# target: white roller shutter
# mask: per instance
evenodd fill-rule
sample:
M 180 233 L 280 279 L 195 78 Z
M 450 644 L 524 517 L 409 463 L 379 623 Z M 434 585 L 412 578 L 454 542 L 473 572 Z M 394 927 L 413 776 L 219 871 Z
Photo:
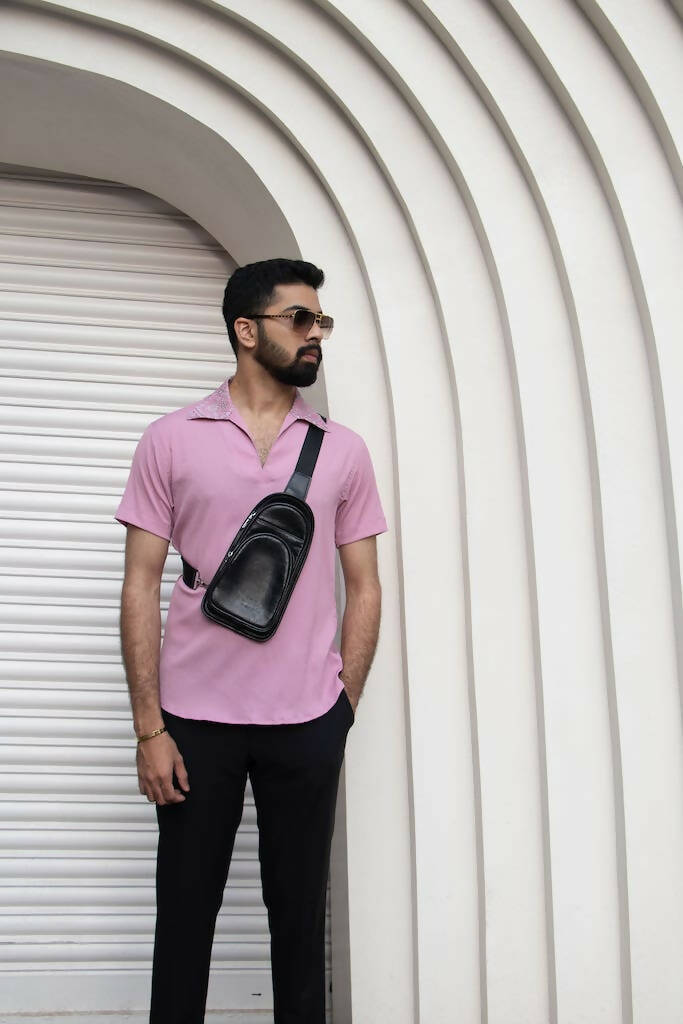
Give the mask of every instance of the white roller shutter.
M 220 312 L 221 291 L 234 262 L 201 227 L 153 196 L 115 184 L 8 170 L 0 173 L 0 347 L 0 426 L 1 610 L 0 703 L 2 710 L 0 853 L 0 1014 L 143 1010 L 147 1009 L 154 920 L 155 813 L 137 792 L 130 712 L 118 647 L 118 604 L 122 574 L 124 530 L 112 521 L 138 437 L 152 418 L 202 397 L 230 372 L 232 359 Z M 249 1009 L 272 1007 L 267 922 L 259 886 L 255 814 L 249 794 L 216 934 L 209 1008 Z M 164 612 L 179 565 L 178 555 L 170 554 L 161 588 Z

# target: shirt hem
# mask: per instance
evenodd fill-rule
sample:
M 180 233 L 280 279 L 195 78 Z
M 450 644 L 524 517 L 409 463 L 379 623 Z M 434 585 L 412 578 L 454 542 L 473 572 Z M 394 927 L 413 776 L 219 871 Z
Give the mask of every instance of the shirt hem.
M 263 726 L 304 724 L 321 717 L 331 710 L 344 689 L 343 683 L 339 680 L 340 685 L 331 704 L 315 714 L 303 718 L 271 720 L 265 721 L 261 720 L 257 721 L 252 719 L 242 720 L 231 718 L 230 720 L 224 719 L 199 717 L 174 710 L 163 701 L 161 703 L 162 710 L 177 717 L 196 722 L 205 722 L 213 724 L 242 726 L 243 725 Z

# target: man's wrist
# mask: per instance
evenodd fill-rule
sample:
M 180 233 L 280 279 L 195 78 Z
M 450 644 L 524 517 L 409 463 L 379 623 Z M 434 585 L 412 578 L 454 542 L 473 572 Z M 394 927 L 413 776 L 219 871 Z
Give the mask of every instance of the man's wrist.
M 142 734 L 137 734 L 137 743 L 140 744 L 152 739 L 165 733 L 167 730 L 165 726 L 163 726 L 148 733 Z
M 158 729 L 163 728 L 165 724 L 162 715 L 160 706 L 157 702 L 156 706 L 143 709 L 137 708 L 133 716 L 133 722 L 135 734 L 139 736 L 148 734 Z

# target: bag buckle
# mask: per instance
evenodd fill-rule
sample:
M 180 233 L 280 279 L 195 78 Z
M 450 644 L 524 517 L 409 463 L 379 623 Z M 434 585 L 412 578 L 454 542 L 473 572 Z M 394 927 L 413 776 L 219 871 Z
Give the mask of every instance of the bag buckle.
M 181 556 L 183 572 L 182 573 L 183 581 L 190 589 L 195 590 L 200 587 L 205 587 L 209 584 L 203 580 L 199 571 L 192 566 Z

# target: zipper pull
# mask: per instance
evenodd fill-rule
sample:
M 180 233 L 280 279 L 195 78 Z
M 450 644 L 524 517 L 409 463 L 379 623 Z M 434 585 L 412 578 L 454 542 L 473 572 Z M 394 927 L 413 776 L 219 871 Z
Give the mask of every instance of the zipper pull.
M 242 524 L 238 532 L 240 532 L 245 529 L 252 518 L 256 515 L 256 511 L 254 509 L 247 517 Z M 230 557 L 233 553 L 233 549 L 229 549 L 226 557 Z

